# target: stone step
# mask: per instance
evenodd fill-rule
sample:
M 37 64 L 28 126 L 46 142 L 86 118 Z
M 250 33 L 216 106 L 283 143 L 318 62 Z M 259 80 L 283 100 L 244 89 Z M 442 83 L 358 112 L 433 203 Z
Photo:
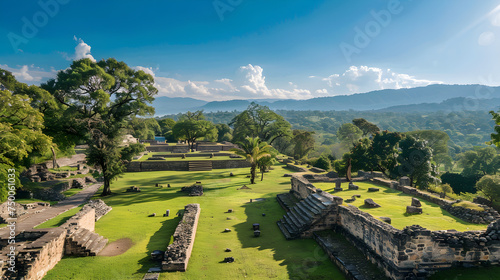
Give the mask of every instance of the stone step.
M 311 212 L 315 215 L 317 215 L 321 213 L 321 209 L 309 199 L 305 199 L 304 202 L 304 206 L 306 206 L 310 212 Z
M 299 226 L 292 221 L 288 215 L 284 215 L 283 218 L 284 222 L 286 222 L 292 229 L 294 231 L 298 232 L 300 230 L 300 226 Z
M 313 196 L 309 196 L 305 199 L 315 206 L 318 210 L 323 210 L 328 208 L 320 201 Z
M 72 236 L 72 241 L 80 246 L 84 243 L 86 242 L 86 241 L 90 236 L 90 231 L 86 230 L 88 229 L 81 228 L 75 232 Z
M 312 199 L 316 200 L 324 206 L 327 207 L 334 202 L 318 194 L 314 193 L 315 194 L 310 195 Z
M 308 223 L 312 220 L 314 219 L 314 215 L 305 207 L 303 202 L 301 200 L 301 202 L 297 204 L 294 208 L 300 211 L 297 212 L 303 217 L 306 222 Z
M 289 213 L 288 213 L 283 217 L 288 217 L 288 219 L 292 222 L 289 222 L 293 224 L 299 229 L 306 227 L 304 223 L 297 220 L 294 216 Z
M 97 242 L 98 242 L 103 239 L 103 237 L 95 233 L 93 233 L 91 237 L 92 238 L 89 238 L 87 242 L 82 245 L 85 249 L 90 251 L 91 245 Z
M 101 252 L 104 249 L 108 242 L 108 239 L 102 238 L 99 242 L 95 243 L 89 248 L 90 252 L 89 256 L 95 256 Z
M 283 225 L 290 234 L 291 236 L 295 236 L 295 235 L 299 234 L 299 230 L 297 228 L 293 228 L 292 226 L 282 219 L 282 223 Z
M 286 230 L 281 222 L 282 221 L 278 221 L 277 224 L 279 228 L 287 240 L 290 240 L 294 239 L 287 230 Z
M 302 218 L 296 211 L 296 209 L 292 208 L 291 211 L 290 211 L 287 213 L 291 215 L 298 221 L 300 221 L 298 222 L 304 225 L 307 225 L 308 224 L 307 221 Z

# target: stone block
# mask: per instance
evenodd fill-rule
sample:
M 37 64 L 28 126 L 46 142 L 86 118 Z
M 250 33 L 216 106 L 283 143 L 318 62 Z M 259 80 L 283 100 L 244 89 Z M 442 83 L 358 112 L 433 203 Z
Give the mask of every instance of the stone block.
M 368 188 L 368 192 L 377 192 L 381 189 L 377 188 L 372 187 Z
M 419 199 L 417 198 L 412 198 L 411 206 L 417 207 L 421 207 L 421 203 Z
M 370 198 L 364 200 L 364 206 L 368 208 L 376 208 L 381 207 L 380 205 L 376 203 Z
M 406 211 L 406 213 L 411 214 L 422 214 L 422 208 L 413 206 L 407 206 Z

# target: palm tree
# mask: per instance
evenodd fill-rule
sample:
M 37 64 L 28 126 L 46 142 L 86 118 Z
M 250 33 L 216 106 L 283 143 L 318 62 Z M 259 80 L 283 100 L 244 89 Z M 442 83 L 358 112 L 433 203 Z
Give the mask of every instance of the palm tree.
M 245 157 L 247 161 L 251 164 L 250 172 L 252 177 L 250 178 L 251 184 L 255 184 L 256 171 L 258 164 L 259 160 L 265 157 L 271 157 L 270 150 L 271 146 L 264 142 L 260 142 L 260 139 L 257 137 L 252 138 L 248 136 L 245 140 L 239 143 L 240 149 L 232 149 L 238 155 Z

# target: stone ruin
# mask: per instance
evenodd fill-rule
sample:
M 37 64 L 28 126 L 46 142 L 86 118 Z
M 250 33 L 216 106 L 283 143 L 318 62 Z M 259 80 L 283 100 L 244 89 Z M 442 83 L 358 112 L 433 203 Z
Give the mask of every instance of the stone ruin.
M 186 271 L 193 247 L 200 213 L 201 209 L 199 204 L 187 204 L 184 209 L 184 213 L 182 219 L 179 223 L 173 235 L 173 243 L 168 246 L 162 262 L 162 271 Z
M 181 191 L 184 192 L 188 193 L 189 196 L 199 196 L 203 195 L 203 186 L 200 184 L 202 183 L 196 183 L 192 185 L 184 187 L 181 188 Z
M 112 209 L 112 207 L 108 206 L 105 202 L 100 199 L 96 199 L 94 200 L 90 200 L 87 205 L 91 206 L 90 207 L 95 209 L 95 221 L 97 221 L 103 216 L 110 212 Z
M 141 192 L 140 188 L 135 186 L 132 186 L 128 188 L 127 187 L 126 192 Z
M 364 207 L 369 208 L 376 208 L 381 207 L 380 205 L 376 203 L 370 198 L 364 200 Z
M 281 204 L 288 212 L 277 224 L 287 239 L 293 239 L 286 227 L 280 225 L 285 223 L 288 227 L 296 225 L 301 226 L 300 220 L 293 218 L 308 209 L 301 206 L 305 200 L 309 205 L 320 196 L 329 203 L 327 209 L 320 211 L 317 218 L 318 223 L 311 227 L 307 227 L 302 231 L 298 231 L 295 236 L 305 238 L 312 237 L 308 233 L 312 230 L 332 229 L 343 236 L 365 254 L 366 258 L 382 269 L 388 278 L 396 280 L 411 279 L 424 279 L 438 270 L 454 267 L 480 267 L 494 265 L 500 265 L 500 214 L 484 205 L 480 205 L 486 210 L 474 214 L 482 215 L 484 222 L 493 219 L 486 230 L 461 232 L 453 230 L 445 230 L 431 231 L 416 225 L 407 227 L 402 230 L 397 229 L 390 225 L 391 221 L 388 217 L 378 217 L 378 219 L 354 206 L 344 205 L 342 199 L 333 195 L 320 191 L 301 174 L 294 174 L 291 179 L 292 185 L 291 194 L 301 201 L 291 208 L 287 208 Z M 419 191 L 411 187 L 387 180 L 379 180 L 380 183 L 437 204 L 446 209 L 453 206 L 454 201 L 447 201 Z M 347 274 L 351 273 L 349 263 L 340 268 Z M 417 200 L 412 200 L 412 205 L 419 205 Z M 469 210 L 461 211 L 468 212 L 470 217 L 475 217 Z M 422 208 L 416 206 L 407 207 Z
M 351 190 L 358 190 L 359 188 L 359 186 L 355 185 L 351 182 L 349 182 L 349 184 L 348 189 Z

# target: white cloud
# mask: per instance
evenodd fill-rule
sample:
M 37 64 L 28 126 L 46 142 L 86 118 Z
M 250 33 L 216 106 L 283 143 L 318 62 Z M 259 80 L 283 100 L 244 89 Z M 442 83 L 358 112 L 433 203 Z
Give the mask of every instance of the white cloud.
M 4 65 L 0 64 L 0 68 L 1 68 L 10 72 L 14 75 L 19 82 L 30 84 L 41 84 L 39 83 L 48 79 L 56 77 L 57 72 L 53 69 L 50 71 L 46 71 L 43 69 L 34 65 L 18 65 L 17 68 L 9 67 L 8 65 Z
M 487 31 L 482 33 L 481 33 L 478 39 L 478 44 L 482 46 L 487 46 L 492 44 L 495 39 L 495 35 L 493 32 Z
M 297 85 L 290 83 L 292 89 L 270 89 L 266 84 L 266 79 L 263 75 L 263 67 L 250 65 L 240 67 L 238 74 L 243 77 L 236 81 L 226 78 L 219 79 L 212 81 L 183 81 L 173 78 L 157 76 L 152 68 L 137 66 L 133 69 L 142 70 L 153 75 L 160 96 L 179 97 L 189 97 L 210 100 L 247 99 L 250 98 L 279 98 L 283 99 L 287 98 L 300 99 L 304 99 L 313 97 L 310 91 L 305 89 L 299 89 Z
M 63 57 L 69 61 L 82 59 L 84 58 L 88 58 L 92 60 L 94 62 L 96 61 L 94 57 L 91 54 L 91 46 L 84 42 L 81 38 L 76 38 L 78 37 L 74 36 L 74 40 L 78 43 L 76 47 L 75 46 L 75 51 L 73 55 L 70 56 L 66 53 L 62 53 Z
M 346 94 L 360 93 L 384 89 L 396 89 L 424 86 L 443 82 L 420 79 L 414 77 L 407 74 L 401 74 L 394 72 L 390 69 L 384 70 L 376 67 L 360 66 L 360 67 L 352 66 L 342 74 L 334 74 L 324 79 L 333 90 L 335 95 Z

